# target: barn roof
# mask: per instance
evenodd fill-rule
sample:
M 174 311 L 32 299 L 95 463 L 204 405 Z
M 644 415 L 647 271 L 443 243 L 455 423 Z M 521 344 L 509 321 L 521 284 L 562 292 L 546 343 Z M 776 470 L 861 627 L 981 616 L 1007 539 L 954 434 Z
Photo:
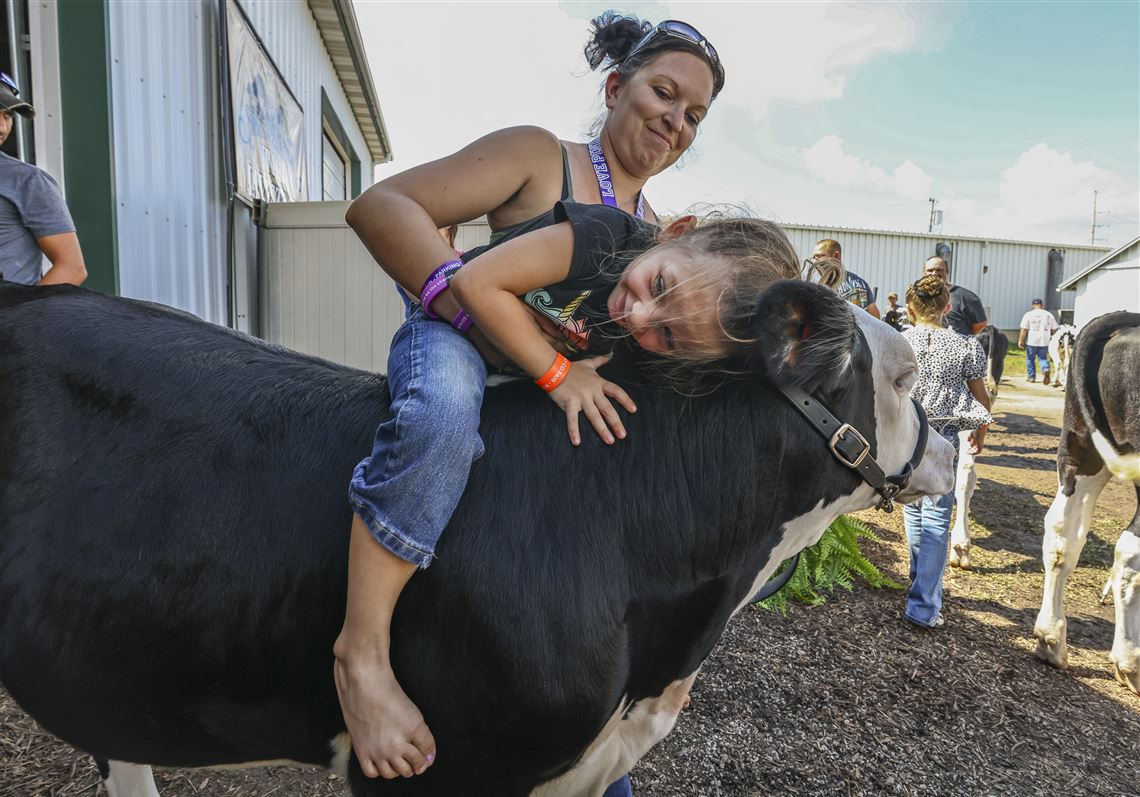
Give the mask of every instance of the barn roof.
M 308 5 L 314 17 L 327 51 L 367 146 L 374 164 L 384 163 L 393 159 L 389 137 L 384 122 L 353 6 L 351 0 L 308 0 Z
M 1137 245 L 1140 240 L 1140 236 L 1138 236 L 1128 243 L 1116 249 L 1109 252 L 1103 257 L 1088 266 L 1083 270 L 1059 285 L 1057 289 L 1058 291 L 1074 289 L 1077 282 L 1083 279 L 1096 270 L 1108 264 L 1117 258 L 1120 254 Z

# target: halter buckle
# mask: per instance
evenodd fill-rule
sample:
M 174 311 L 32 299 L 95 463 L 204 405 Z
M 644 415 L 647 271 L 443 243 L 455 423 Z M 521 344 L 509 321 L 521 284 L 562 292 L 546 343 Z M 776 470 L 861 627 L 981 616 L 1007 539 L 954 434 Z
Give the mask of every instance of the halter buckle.
M 832 452 L 843 464 L 852 469 L 857 469 L 868 455 L 870 451 L 870 446 L 866 439 L 850 423 L 843 423 L 832 436 L 829 441 L 829 447 Z M 847 434 L 851 434 L 856 441 L 861 444 L 862 449 L 854 459 L 850 459 L 838 447 L 840 443 L 844 441 Z

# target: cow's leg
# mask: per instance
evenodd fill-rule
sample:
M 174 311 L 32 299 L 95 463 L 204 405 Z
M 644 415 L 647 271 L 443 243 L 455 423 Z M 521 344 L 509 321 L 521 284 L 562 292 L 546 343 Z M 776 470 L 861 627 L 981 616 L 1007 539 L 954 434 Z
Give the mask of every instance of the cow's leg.
M 640 700 L 626 713 L 621 706 L 574 768 L 556 779 L 539 786 L 531 793 L 531 797 L 577 797 L 581 795 L 601 797 L 609 786 L 626 773 L 659 741 L 671 731 L 680 712 L 687 703 L 690 690 L 696 677 L 696 672 L 689 677 L 670 684 L 659 697 Z
M 1074 477 L 1074 488 L 1071 495 L 1066 496 L 1060 488 L 1046 515 L 1042 548 L 1044 572 L 1043 600 L 1034 628 L 1034 634 L 1038 641 L 1036 652 L 1037 657 L 1061 668 L 1067 667 L 1066 621 L 1063 606 L 1064 589 L 1068 578 L 1077 563 L 1091 526 L 1092 514 L 1096 499 L 1112 475 L 1105 467 L 1099 473 L 1090 476 L 1078 475 Z
M 110 761 L 104 777 L 104 783 L 109 797 L 160 797 L 154 782 L 152 770 L 149 765 L 141 765 L 115 761 Z M 104 770 L 102 764 L 99 769 Z
M 969 529 L 969 508 L 971 499 L 976 487 L 977 477 L 975 456 L 970 452 L 969 431 L 959 432 L 960 452 L 955 489 L 956 513 L 951 532 L 951 544 L 949 556 L 949 565 L 966 569 L 970 567 L 969 551 L 972 544 Z
M 1138 508 L 1130 526 L 1124 530 L 1115 547 L 1112 575 L 1112 592 L 1115 603 L 1115 629 L 1114 640 L 1110 656 L 1118 681 L 1140 695 L 1140 487 L 1137 487 Z

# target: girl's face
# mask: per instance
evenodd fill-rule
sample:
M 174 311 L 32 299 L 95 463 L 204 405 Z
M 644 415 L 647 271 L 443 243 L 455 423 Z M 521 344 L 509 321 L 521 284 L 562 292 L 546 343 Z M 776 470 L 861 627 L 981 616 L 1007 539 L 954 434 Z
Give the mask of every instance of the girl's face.
M 717 315 L 717 291 L 715 281 L 706 276 L 710 266 L 705 257 L 698 263 L 686 247 L 673 244 L 661 244 L 651 249 L 630 264 L 609 296 L 607 305 L 610 317 L 643 348 L 654 353 L 687 352 L 722 353 L 727 348 L 721 337 Z
M 606 104 L 610 111 L 604 131 L 612 148 L 624 169 L 633 176 L 644 179 L 659 173 L 675 162 L 691 144 L 711 102 L 713 77 L 710 67 L 699 57 L 688 52 L 668 51 L 650 61 L 624 83 L 612 72 L 606 83 Z

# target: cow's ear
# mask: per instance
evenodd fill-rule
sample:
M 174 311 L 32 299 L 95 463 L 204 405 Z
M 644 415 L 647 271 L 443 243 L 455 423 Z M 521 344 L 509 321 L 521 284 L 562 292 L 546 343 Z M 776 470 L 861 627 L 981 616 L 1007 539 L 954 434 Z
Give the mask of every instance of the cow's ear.
M 758 353 L 768 374 L 776 383 L 796 385 L 810 392 L 818 389 L 829 390 L 846 382 L 857 340 L 857 327 L 851 305 L 829 289 L 799 280 L 785 280 L 776 283 L 759 296 L 753 319 L 753 330 Z

